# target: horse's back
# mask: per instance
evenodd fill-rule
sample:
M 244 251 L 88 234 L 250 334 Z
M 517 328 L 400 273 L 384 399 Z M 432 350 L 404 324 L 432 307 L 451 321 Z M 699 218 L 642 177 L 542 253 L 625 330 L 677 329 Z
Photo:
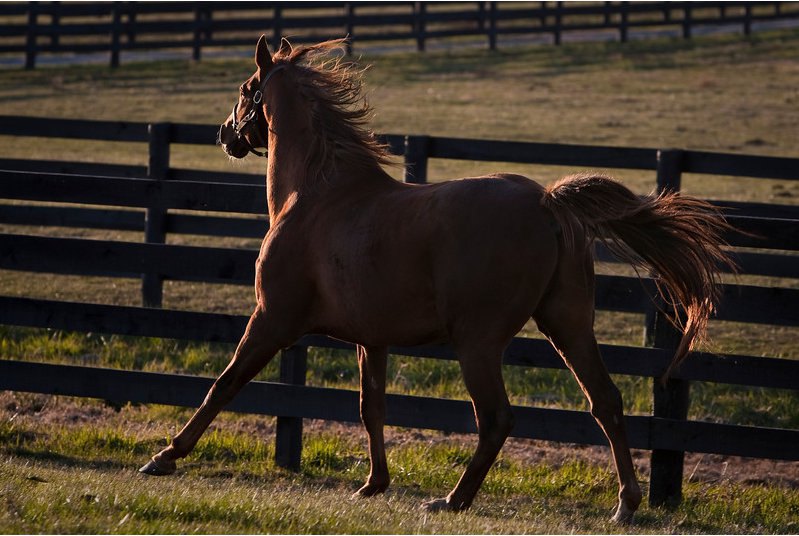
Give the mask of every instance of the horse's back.
M 319 296 L 317 329 L 345 339 L 368 344 L 416 344 L 452 338 L 456 331 L 472 330 L 496 323 L 503 335 L 512 336 L 530 318 L 554 271 L 559 251 L 554 223 L 540 204 L 544 189 L 534 181 L 515 175 L 495 175 L 420 186 L 392 184 L 367 194 L 363 192 L 339 199 L 328 199 L 304 234 L 314 237 L 307 250 Z
M 465 179 L 443 183 L 436 193 L 440 198 L 437 206 L 444 218 L 433 240 L 438 244 L 434 267 L 439 312 L 447 321 L 451 332 L 467 332 L 481 325 L 480 331 L 502 338 L 514 335 L 531 316 L 551 280 L 558 261 L 558 246 L 557 229 L 548 213 L 541 205 L 544 187 L 522 176 L 507 174 Z M 494 330 L 484 328 L 489 326 L 497 326 Z

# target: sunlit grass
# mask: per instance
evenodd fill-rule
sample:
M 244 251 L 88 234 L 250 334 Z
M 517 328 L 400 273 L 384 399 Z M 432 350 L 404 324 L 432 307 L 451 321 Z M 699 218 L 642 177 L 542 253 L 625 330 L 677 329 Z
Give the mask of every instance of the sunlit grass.
M 0 509 L 0 528 L 3 532 L 102 533 L 237 533 L 242 532 L 313 533 L 563 533 L 681 533 L 685 532 L 780 533 L 795 531 L 799 491 L 729 483 L 698 483 L 686 485 L 684 505 L 672 511 L 642 507 L 634 527 L 618 527 L 607 523 L 615 503 L 616 478 L 609 468 L 572 460 L 557 466 L 535 465 L 502 456 L 493 467 L 472 509 L 460 514 L 422 514 L 417 507 L 423 499 L 444 494 L 455 483 L 472 451 L 455 444 L 408 443 L 389 448 L 389 462 L 394 478 L 389 494 L 369 500 L 348 499 L 369 472 L 362 447 L 339 436 L 320 434 L 306 435 L 302 472 L 295 474 L 273 467 L 271 447 L 243 433 L 217 431 L 206 435 L 176 475 L 163 478 L 143 477 L 134 471 L 137 462 L 159 442 L 112 429 L 47 429 L 0 423 L 0 493 L 5 503 Z

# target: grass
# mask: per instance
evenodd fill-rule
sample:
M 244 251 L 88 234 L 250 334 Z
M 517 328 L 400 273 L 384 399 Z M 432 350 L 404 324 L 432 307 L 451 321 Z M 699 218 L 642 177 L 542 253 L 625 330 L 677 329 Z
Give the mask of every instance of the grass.
M 0 449 L 2 453 L 0 494 L 6 505 L 0 512 L 0 525 L 4 532 L 45 533 L 242 533 L 266 532 L 287 533 L 551 533 L 582 532 L 686 533 L 699 532 L 778 533 L 795 530 L 799 491 L 724 483 L 688 483 L 683 505 L 674 510 L 642 508 L 636 525 L 629 529 L 610 525 L 607 521 L 615 502 L 615 477 L 609 469 L 572 460 L 555 467 L 528 464 L 503 456 L 489 475 L 473 508 L 466 513 L 422 515 L 417 509 L 421 500 L 440 493 L 452 485 L 469 458 L 470 450 L 456 445 L 409 443 L 389 448 L 389 464 L 394 470 L 394 482 L 388 495 L 368 500 L 346 500 L 366 476 L 367 466 L 362 447 L 338 436 L 322 434 L 306 438 L 302 473 L 294 474 L 273 467 L 270 448 L 248 435 L 219 431 L 206 435 L 177 476 L 160 479 L 142 477 L 133 471 L 143 454 L 152 450 L 154 443 L 114 429 L 47 429 L 0 423 Z
M 47 427 L 7 417 L 0 425 L 0 504 L 1 532 L 455 532 L 618 532 L 607 524 L 616 485 L 608 468 L 574 460 L 552 468 L 504 457 L 490 474 L 475 509 L 463 515 L 420 516 L 416 508 L 421 499 L 446 492 L 456 480 L 471 449 L 454 443 L 407 442 L 389 449 L 395 492 L 373 501 L 345 502 L 369 471 L 362 447 L 350 438 L 313 433 L 305 441 L 302 474 L 295 475 L 273 468 L 271 446 L 238 430 L 247 417 L 222 417 L 174 479 L 142 480 L 132 471 L 187 419 L 186 411 L 150 406 L 139 411 L 135 431 L 109 425 L 86 427 L 81 416 L 74 427 Z M 365 75 L 377 131 L 615 146 L 672 147 L 799 157 L 794 116 L 799 97 L 799 31 L 760 33 L 749 38 L 722 36 L 683 41 L 588 44 L 363 57 L 375 66 Z M 114 71 L 102 66 L 47 67 L 32 71 L 6 70 L 0 78 L 0 113 L 128 121 L 218 123 L 229 113 L 239 83 L 252 72 L 250 59 L 129 63 Z M 233 346 L 0 327 L 0 356 L 8 358 L 215 376 L 225 367 Z M 686 501 L 674 512 L 643 509 L 634 532 L 796 532 L 797 490 L 733 483 L 686 483 Z M 794 392 L 697 383 L 692 388 L 692 418 L 765 426 L 799 428 L 799 399 Z M 97 277 L 45 276 L 0 271 L 0 294 L 139 305 L 140 281 Z M 0 157 L 98 161 L 147 165 L 145 144 L 1 137 Z M 568 372 L 510 367 L 504 370 L 509 392 L 515 404 L 588 409 L 583 395 Z M 390 392 L 466 399 L 457 364 L 393 356 L 388 374 Z M 796 359 L 799 329 L 716 322 L 710 327 L 715 351 Z M 798 204 L 799 182 L 687 176 L 683 179 L 688 192 L 713 198 Z M 250 287 L 167 282 L 164 307 L 243 314 L 252 308 Z M 308 384 L 356 389 L 358 364 L 349 352 L 311 350 Z M 431 160 L 429 175 L 434 181 L 504 169 L 547 181 L 574 170 L 561 167 Z M 173 147 L 172 166 L 262 173 L 263 162 L 251 158 L 231 164 L 215 147 Z M 640 345 L 642 320 L 638 315 L 598 314 L 596 328 L 600 342 Z M 650 413 L 651 382 L 639 378 L 617 377 L 628 413 Z M 2 224 L 1 231 L 141 241 L 140 234 L 28 228 Z M 655 178 L 644 172 L 609 170 L 641 194 L 651 189 Z M 257 248 L 257 241 L 228 240 L 219 245 Z M 201 243 L 198 237 L 169 236 L 170 243 Z M 276 379 L 277 367 L 273 362 L 257 379 Z M 797 279 L 777 283 L 795 287 Z M 533 324 L 523 332 L 535 337 Z

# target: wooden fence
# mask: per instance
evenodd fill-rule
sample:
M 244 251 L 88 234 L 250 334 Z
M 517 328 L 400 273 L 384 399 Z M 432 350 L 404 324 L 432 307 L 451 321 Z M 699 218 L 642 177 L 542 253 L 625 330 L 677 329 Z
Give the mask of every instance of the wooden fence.
M 207 341 L 237 342 L 248 319 L 243 316 L 159 309 L 163 279 L 251 285 L 257 250 L 167 245 L 164 238 L 170 233 L 261 238 L 269 223 L 264 219 L 202 215 L 207 211 L 265 215 L 265 190 L 261 176 L 173 168 L 168 164 L 171 144 L 211 145 L 217 126 L 83 121 L 0 116 L 0 135 L 55 137 L 147 143 L 148 167 L 0 159 L 0 223 L 6 225 L 36 225 L 135 231 L 144 233 L 144 243 L 0 233 L 0 269 L 32 272 L 142 278 L 144 308 L 0 296 L 0 320 L 2 324 L 88 332 Z M 794 460 L 799 460 L 799 430 L 730 425 L 687 420 L 689 387 L 691 380 L 799 390 L 799 361 L 763 357 L 695 353 L 664 389 L 655 381 L 653 415 L 626 417 L 632 447 L 652 450 L 650 504 L 680 500 L 684 451 Z M 654 173 L 659 188 L 679 188 L 682 172 L 796 180 L 799 176 L 799 159 L 738 155 L 693 151 L 643 149 L 386 135 L 394 153 L 405 155 L 408 181 L 424 182 L 430 157 L 644 170 Z M 305 386 L 307 347 L 349 348 L 353 346 L 318 335 L 308 335 L 280 356 L 280 382 L 251 382 L 229 407 L 233 411 L 277 415 L 276 462 L 287 467 L 299 466 L 303 418 L 358 422 L 357 392 Z M 5 360 L 0 359 L 0 389 L 194 407 L 200 404 L 213 379 L 208 378 Z M 601 345 L 603 356 L 610 373 L 656 378 L 666 369 L 676 342 L 673 330 L 652 307 L 653 284 L 630 277 L 600 275 L 595 299 L 599 310 L 646 313 L 648 347 Z M 726 202 L 731 223 L 752 234 L 734 234 L 726 238 L 740 249 L 737 255 L 745 273 L 786 278 L 799 277 L 799 233 L 799 207 Z M 799 288 L 743 285 L 726 285 L 719 320 L 799 327 Z M 514 436 L 584 444 L 606 444 L 604 437 L 588 412 L 517 406 Z M 389 394 L 387 424 L 459 432 L 476 431 L 469 402 Z M 564 369 L 563 363 L 544 340 L 515 338 L 503 357 L 505 365 Z M 392 354 L 454 360 L 448 346 L 391 348 Z M 607 252 L 598 248 L 597 257 L 607 259 Z M 25 201 L 60 203 L 60 207 Z
M 246 2 L 121 2 L 93 3 L 25 2 L 0 4 L 0 53 L 25 55 L 25 67 L 33 68 L 40 53 L 61 54 L 110 53 L 111 66 L 118 66 L 122 52 L 143 50 L 188 49 L 197 61 L 206 48 L 251 46 L 259 33 L 266 33 L 274 45 L 283 35 L 291 36 L 295 43 L 349 36 L 352 44 L 371 43 L 414 43 L 418 50 L 424 50 L 429 40 L 484 38 L 491 49 L 496 49 L 499 37 L 527 35 L 551 36 L 551 41 L 559 45 L 565 33 L 605 32 L 625 42 L 631 33 L 638 30 L 672 31 L 688 39 L 697 28 L 723 25 L 740 27 L 747 36 L 758 22 L 799 18 L 799 2 L 539 2 L 273 2 L 257 4 Z

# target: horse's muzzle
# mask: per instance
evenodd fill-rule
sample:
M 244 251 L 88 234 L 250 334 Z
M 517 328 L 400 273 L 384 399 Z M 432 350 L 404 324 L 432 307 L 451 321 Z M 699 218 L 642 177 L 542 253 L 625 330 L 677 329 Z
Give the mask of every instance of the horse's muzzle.
M 226 154 L 234 158 L 239 159 L 244 157 L 249 153 L 249 149 L 246 144 L 242 142 L 241 138 L 237 134 L 232 126 L 227 121 L 220 126 L 217 135 L 216 144 L 222 147 Z

